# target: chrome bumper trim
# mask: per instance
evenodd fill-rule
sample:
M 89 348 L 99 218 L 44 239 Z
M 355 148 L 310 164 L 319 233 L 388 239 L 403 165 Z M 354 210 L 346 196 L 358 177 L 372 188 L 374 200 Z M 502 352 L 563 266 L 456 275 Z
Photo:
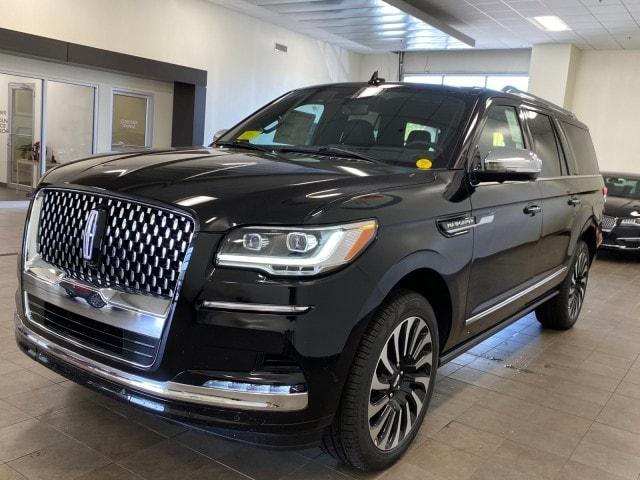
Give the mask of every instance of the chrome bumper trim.
M 119 385 L 126 388 L 169 401 L 173 401 L 240 410 L 271 411 L 296 411 L 305 409 L 308 404 L 308 393 L 261 393 L 241 392 L 216 388 L 189 385 L 170 381 L 162 382 L 149 379 L 113 368 L 90 359 L 54 343 L 32 331 L 25 324 L 16 312 L 15 319 L 17 332 L 29 343 L 37 348 L 39 360 L 46 365 L 46 357 L 50 356 L 83 371 Z M 136 399 L 138 404 L 145 405 L 144 399 Z M 150 406 L 154 402 L 148 402 Z
M 202 302 L 202 307 L 206 309 L 225 310 L 241 311 L 265 313 L 275 313 L 279 314 L 294 313 L 303 313 L 307 312 L 312 308 L 309 306 L 298 306 L 284 305 L 262 304 L 235 302 L 213 301 L 205 301 Z
M 24 292 L 67 310 L 99 322 L 155 338 L 160 338 L 171 309 L 172 303 L 171 299 L 139 294 L 133 294 L 109 288 L 99 288 L 87 283 L 67 277 L 63 271 L 37 257 L 26 263 L 22 278 Z M 92 306 L 92 302 L 97 302 L 97 306 Z
M 468 325 L 485 317 L 503 308 L 517 300 L 543 287 L 567 271 L 569 267 L 563 267 L 548 276 L 535 284 L 529 287 L 499 303 L 485 310 L 466 320 L 466 324 Z

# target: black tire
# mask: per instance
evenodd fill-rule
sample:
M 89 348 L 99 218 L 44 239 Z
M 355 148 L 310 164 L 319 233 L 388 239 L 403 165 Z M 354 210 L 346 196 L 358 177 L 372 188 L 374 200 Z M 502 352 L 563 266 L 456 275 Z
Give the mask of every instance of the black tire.
M 341 402 L 333 423 L 325 432 L 322 445 L 327 452 L 341 461 L 359 470 L 372 471 L 387 468 L 399 459 L 409 447 L 420 427 L 432 395 L 439 356 L 438 326 L 433 309 L 424 297 L 412 291 L 403 289 L 393 292 L 375 314 L 362 339 L 344 389 Z M 391 371 L 384 366 L 389 364 L 396 374 L 386 374 Z M 391 365 L 393 358 L 400 358 L 396 365 Z M 381 409 L 370 418 L 371 411 Z
M 560 286 L 559 294 L 536 309 L 536 316 L 538 320 L 544 327 L 559 330 L 565 330 L 573 327 L 580 314 L 586 292 L 591 258 L 589 249 L 585 241 L 579 241 L 577 245 L 566 277 Z

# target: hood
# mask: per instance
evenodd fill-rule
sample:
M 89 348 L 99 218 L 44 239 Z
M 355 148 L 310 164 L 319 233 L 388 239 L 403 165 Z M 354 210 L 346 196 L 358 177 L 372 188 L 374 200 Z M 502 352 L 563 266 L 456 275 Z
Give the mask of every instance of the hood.
M 396 186 L 430 182 L 436 177 L 434 172 L 396 166 L 376 164 L 360 160 L 298 154 L 275 155 L 238 149 L 215 148 L 203 149 L 152 151 L 98 156 L 64 165 L 53 170 L 44 177 L 41 186 L 87 187 L 160 202 L 189 211 L 199 219 L 201 230 L 224 231 L 236 225 L 259 224 L 301 224 L 329 203 L 338 202 L 359 194 Z
M 633 217 L 632 212 L 637 212 L 638 216 L 640 216 L 640 199 L 634 199 L 622 197 L 617 197 L 609 195 L 606 200 L 604 212 L 607 215 L 615 217 Z

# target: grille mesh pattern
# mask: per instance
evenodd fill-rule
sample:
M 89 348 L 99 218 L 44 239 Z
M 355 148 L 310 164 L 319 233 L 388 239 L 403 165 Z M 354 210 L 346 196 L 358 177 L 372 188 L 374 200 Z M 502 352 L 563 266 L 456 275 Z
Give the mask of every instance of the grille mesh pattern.
M 612 229 L 616 227 L 617 221 L 618 220 L 614 217 L 604 215 L 602 219 L 601 226 L 602 229 L 607 231 L 611 231 Z
M 47 190 L 44 196 L 39 228 L 39 252 L 43 260 L 61 269 L 71 277 L 88 282 L 99 287 L 119 288 L 126 291 L 169 297 L 174 296 L 181 265 L 193 236 L 194 224 L 192 219 L 184 215 L 126 200 L 88 193 L 62 190 Z M 82 259 L 83 232 L 89 212 L 96 208 L 104 208 L 108 214 L 102 242 L 101 257 L 93 267 Z

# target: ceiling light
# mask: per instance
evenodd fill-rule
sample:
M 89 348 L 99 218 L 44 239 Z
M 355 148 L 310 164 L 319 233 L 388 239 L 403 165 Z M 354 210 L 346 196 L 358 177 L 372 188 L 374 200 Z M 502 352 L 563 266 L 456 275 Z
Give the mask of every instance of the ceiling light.
M 535 16 L 537 17 L 528 18 L 529 21 L 541 30 L 554 32 L 567 31 L 572 30 L 562 19 L 557 16 Z

